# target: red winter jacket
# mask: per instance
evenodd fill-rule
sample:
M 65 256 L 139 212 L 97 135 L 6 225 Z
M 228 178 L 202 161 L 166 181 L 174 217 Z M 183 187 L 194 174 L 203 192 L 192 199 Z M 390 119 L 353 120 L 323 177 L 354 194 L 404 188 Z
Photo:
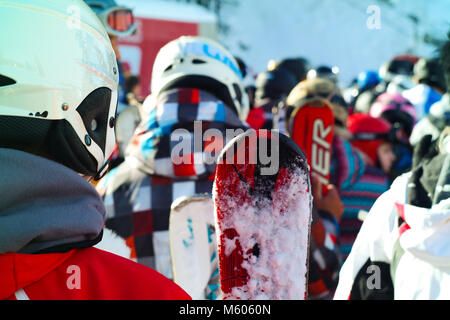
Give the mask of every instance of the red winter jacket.
M 93 247 L 84 249 L 74 249 L 65 253 L 39 254 L 24 254 L 12 253 L 0 254 L 0 299 L 63 300 L 73 299 L 78 300 L 98 300 L 102 299 L 115 300 L 136 300 L 141 299 L 160 300 L 164 299 L 171 300 L 178 300 L 191 299 L 189 295 L 176 284 L 154 270 L 132 261 Z

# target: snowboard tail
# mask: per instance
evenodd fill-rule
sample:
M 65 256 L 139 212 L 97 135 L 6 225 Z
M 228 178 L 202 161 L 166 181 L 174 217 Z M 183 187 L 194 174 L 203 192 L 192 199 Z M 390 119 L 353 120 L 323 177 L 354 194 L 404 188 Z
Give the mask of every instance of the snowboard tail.
M 221 289 L 225 299 L 304 299 L 306 291 L 306 265 L 311 217 L 311 202 L 309 177 L 306 157 L 297 145 L 289 138 L 277 132 L 265 130 L 251 130 L 233 139 L 223 150 L 218 161 L 213 192 L 220 269 Z M 270 149 L 271 160 L 277 164 L 270 163 L 261 155 Z

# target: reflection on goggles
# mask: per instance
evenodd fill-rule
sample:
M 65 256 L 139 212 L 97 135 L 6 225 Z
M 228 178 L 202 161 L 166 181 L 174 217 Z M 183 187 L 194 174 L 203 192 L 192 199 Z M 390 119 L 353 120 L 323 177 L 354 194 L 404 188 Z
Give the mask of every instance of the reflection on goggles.
M 121 9 L 113 11 L 108 15 L 107 20 L 108 24 L 112 29 L 116 31 L 123 32 L 127 31 L 133 26 L 134 22 L 134 18 L 131 10 L 125 9 Z

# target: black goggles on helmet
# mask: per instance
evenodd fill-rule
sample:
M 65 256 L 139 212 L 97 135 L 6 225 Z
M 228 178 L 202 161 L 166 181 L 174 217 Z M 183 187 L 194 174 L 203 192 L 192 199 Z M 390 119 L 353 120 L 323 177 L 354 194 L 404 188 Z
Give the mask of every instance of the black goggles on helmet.
M 136 29 L 135 21 L 134 20 L 134 16 L 131 9 L 124 7 L 117 6 L 98 13 L 98 16 L 104 25 L 108 33 L 119 37 L 124 36 L 128 36 L 134 33 Z
M 401 132 L 400 127 L 394 126 L 393 126 L 391 130 L 386 133 L 358 133 L 352 134 L 352 136 L 351 140 L 364 141 L 381 140 L 395 144 L 396 143 L 407 143 L 407 139 L 403 136 Z

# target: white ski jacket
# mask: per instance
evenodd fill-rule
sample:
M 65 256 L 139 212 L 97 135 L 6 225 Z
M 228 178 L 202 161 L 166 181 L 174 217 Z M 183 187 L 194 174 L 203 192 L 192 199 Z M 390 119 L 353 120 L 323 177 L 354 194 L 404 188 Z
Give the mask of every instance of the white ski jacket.
M 365 220 L 356 240 L 350 255 L 341 269 L 339 283 L 334 298 L 335 300 L 346 299 L 418 299 L 422 300 L 445 299 L 450 299 L 450 199 L 443 200 L 429 209 L 405 204 L 408 181 L 411 174 L 407 173 L 397 178 L 393 183 L 390 189 L 377 199 Z

